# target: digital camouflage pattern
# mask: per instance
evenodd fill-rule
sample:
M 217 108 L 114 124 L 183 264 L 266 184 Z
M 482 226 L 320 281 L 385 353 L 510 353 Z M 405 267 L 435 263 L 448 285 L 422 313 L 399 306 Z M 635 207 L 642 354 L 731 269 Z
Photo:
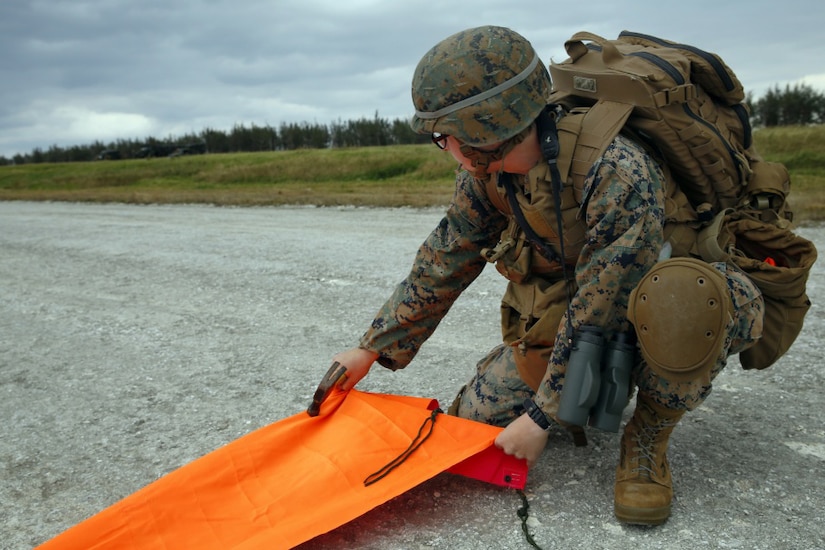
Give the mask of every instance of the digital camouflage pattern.
M 413 358 L 420 347 L 433 332 L 441 320 L 464 289 L 477 278 L 487 264 L 481 253 L 482 248 L 494 246 L 507 223 L 507 219 L 491 205 L 484 192 L 484 182 L 472 177 L 466 172 L 461 172 L 457 178 L 454 197 L 444 217 L 418 250 L 410 273 L 379 311 L 370 328 L 361 340 L 361 347 L 372 350 L 379 354 L 378 363 L 393 370 L 405 367 Z
M 412 98 L 416 111 L 410 126 L 418 133 L 438 132 L 456 137 L 467 145 L 478 146 L 504 141 L 518 134 L 532 123 L 547 103 L 550 90 L 549 73 L 529 42 L 519 34 L 507 28 L 487 26 L 465 30 L 451 36 L 434 46 L 419 62 L 412 79 Z M 510 88 L 480 101 L 482 94 L 507 83 L 512 84 Z M 462 101 L 470 104 L 438 117 L 438 111 L 449 109 Z
M 591 196 L 583 211 L 587 235 L 574 273 L 578 287 L 570 304 L 573 329 L 585 324 L 602 326 L 607 334 L 631 329 L 626 315 L 629 293 L 657 260 L 663 246 L 664 204 L 664 175 L 641 148 L 620 135 L 595 165 L 585 184 Z M 411 272 L 383 306 L 359 345 L 380 354 L 379 363 L 392 369 L 406 367 L 464 289 L 479 275 L 487 263 L 480 252 L 495 245 L 509 218 L 495 208 L 486 193 L 485 182 L 462 172 L 457 178 L 454 200 L 440 223 L 420 247 Z M 521 402 L 530 395 L 548 416 L 556 417 L 570 346 L 562 330 L 547 337 L 555 342 L 545 376 L 535 395 L 518 376 L 513 355 L 519 350 L 500 344 L 477 364 L 477 373 L 462 393 L 458 411 L 461 416 L 504 426 L 523 412 Z M 667 383 L 640 361 L 632 373 L 639 390 L 665 407 L 690 410 L 698 406 L 710 392 L 712 378 L 724 367 L 728 356 L 745 348 L 761 333 L 762 298 L 755 286 L 735 268 L 719 266 L 726 274 L 736 315 L 728 324 L 724 349 L 707 379 L 688 383 Z

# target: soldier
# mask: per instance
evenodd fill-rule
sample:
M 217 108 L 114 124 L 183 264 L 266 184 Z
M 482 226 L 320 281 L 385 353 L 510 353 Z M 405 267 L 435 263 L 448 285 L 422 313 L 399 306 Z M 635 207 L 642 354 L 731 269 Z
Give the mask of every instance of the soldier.
M 384 304 L 357 346 L 333 357 L 348 370 L 340 386 L 348 391 L 377 363 L 394 370 L 407 366 L 464 289 L 492 262 L 509 281 L 502 303 L 502 342 L 478 362 L 476 374 L 457 396 L 450 413 L 504 427 L 494 443 L 506 452 L 534 464 L 545 448 L 551 423 L 567 426 L 558 413 L 575 336 L 588 327 L 597 327 L 606 337 L 637 332 L 639 353 L 634 358 L 631 377 L 636 393 L 635 412 L 623 431 L 615 488 L 615 514 L 620 521 L 637 524 L 662 524 L 670 515 L 672 488 L 666 453 L 671 432 L 685 412 L 695 409 L 709 394 L 713 378 L 722 370 L 728 357 L 750 346 L 761 335 L 763 302 L 760 293 L 741 271 L 725 263 L 711 264 L 689 257 L 668 242 L 667 202 L 682 197 L 649 154 L 630 138 L 619 134 L 590 169 L 581 190 L 565 182 L 556 198 L 552 192 L 554 165 L 545 161 L 540 142 L 569 116 L 561 106 L 548 104 L 551 84 L 548 72 L 527 40 L 510 29 L 489 26 L 464 30 L 438 43 L 420 60 L 411 83 L 415 114 L 410 125 L 419 133 L 431 133 L 434 144 L 460 162 L 454 197 L 442 220 L 419 248 L 411 272 Z

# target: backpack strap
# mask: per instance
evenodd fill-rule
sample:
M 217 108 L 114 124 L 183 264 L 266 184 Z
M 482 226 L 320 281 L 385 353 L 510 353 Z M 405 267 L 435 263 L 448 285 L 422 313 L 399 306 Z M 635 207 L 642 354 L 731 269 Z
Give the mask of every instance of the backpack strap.
M 558 127 L 560 150 L 558 161 L 559 172 L 562 181 L 572 181 L 576 200 L 580 204 L 583 199 L 584 181 L 591 168 L 621 131 L 628 119 L 633 109 L 632 105 L 605 100 L 600 100 L 590 108 L 574 109 L 558 121 Z

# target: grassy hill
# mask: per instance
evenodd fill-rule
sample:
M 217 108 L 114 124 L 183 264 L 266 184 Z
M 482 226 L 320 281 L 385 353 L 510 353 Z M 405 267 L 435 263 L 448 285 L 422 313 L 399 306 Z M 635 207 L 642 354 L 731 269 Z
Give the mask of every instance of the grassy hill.
M 275 205 L 290 204 L 396 206 L 420 206 L 446 205 L 451 197 L 455 164 L 451 157 L 430 145 L 411 145 L 344 149 L 284 151 L 261 153 L 200 155 L 169 158 L 12 166 L 0 166 L 0 200 L 46 200 L 138 203 L 207 203 L 219 205 Z M 825 125 L 808 127 L 784 127 L 758 130 L 754 137 L 757 149 L 766 159 L 785 163 L 792 175 L 792 204 L 798 221 L 825 220 Z

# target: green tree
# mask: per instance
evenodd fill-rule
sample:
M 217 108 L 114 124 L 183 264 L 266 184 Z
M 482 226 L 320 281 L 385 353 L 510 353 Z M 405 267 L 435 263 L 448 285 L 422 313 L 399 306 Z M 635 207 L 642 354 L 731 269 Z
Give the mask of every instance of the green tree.
M 412 144 L 429 143 L 430 139 L 430 135 L 419 134 L 412 130 L 408 119 L 396 119 L 392 122 L 391 131 L 394 142 L 398 144 Z
M 768 127 L 772 126 L 816 124 L 825 122 L 825 95 L 816 91 L 809 85 L 796 83 L 793 87 L 786 85 L 783 92 L 777 84 L 763 96 L 752 104 L 754 122 L 759 125 Z

